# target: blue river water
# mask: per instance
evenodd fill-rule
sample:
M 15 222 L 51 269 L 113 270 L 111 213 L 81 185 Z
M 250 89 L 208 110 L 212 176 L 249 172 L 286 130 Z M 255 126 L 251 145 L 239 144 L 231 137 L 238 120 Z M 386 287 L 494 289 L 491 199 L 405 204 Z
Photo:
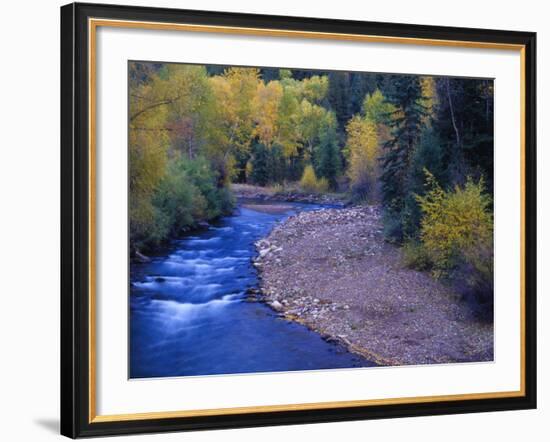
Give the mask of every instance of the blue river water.
M 206 229 L 174 241 L 149 262 L 131 264 L 130 317 L 130 378 L 139 378 L 327 369 L 369 366 L 375 365 L 334 343 L 328 342 L 302 325 L 284 320 L 263 302 L 247 302 L 245 293 L 248 288 L 258 287 L 258 277 L 250 259 L 256 255 L 254 242 L 267 235 L 274 226 L 296 211 L 318 209 L 319 206 L 284 203 L 290 209 L 283 213 L 267 213 L 240 207 L 233 216 L 228 216 Z

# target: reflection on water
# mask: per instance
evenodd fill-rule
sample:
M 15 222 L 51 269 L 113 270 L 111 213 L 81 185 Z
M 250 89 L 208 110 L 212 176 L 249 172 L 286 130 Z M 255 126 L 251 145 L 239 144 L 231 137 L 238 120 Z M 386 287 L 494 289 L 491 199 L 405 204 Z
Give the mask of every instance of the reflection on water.
M 327 342 L 303 326 L 282 319 L 264 303 L 245 301 L 246 288 L 258 286 L 257 274 L 250 261 L 255 254 L 254 242 L 267 234 L 275 224 L 297 210 L 310 210 L 318 207 L 293 204 L 286 213 L 267 213 L 241 208 L 235 216 L 225 218 L 207 230 L 174 241 L 166 253 L 145 264 L 131 264 L 130 321 L 130 378 L 304 370 L 369 366 L 373 364 L 348 352 L 341 347 Z

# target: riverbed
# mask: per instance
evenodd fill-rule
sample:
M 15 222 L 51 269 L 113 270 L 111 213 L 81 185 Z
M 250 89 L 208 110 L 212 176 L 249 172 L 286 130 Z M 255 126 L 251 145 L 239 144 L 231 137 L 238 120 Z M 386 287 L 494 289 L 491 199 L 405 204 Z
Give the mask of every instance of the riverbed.
M 130 378 L 140 378 L 269 372 L 365 367 L 375 365 L 358 355 L 351 353 L 341 345 L 324 340 L 321 336 L 298 323 L 286 320 L 263 302 L 250 302 L 247 298 L 247 290 L 259 287 L 258 275 L 250 260 L 258 254 L 253 243 L 269 234 L 273 227 L 297 212 L 320 209 L 321 205 L 286 203 L 273 210 L 256 203 L 238 206 L 233 216 L 225 217 L 209 227 L 173 241 L 148 262 L 131 264 L 130 311 Z

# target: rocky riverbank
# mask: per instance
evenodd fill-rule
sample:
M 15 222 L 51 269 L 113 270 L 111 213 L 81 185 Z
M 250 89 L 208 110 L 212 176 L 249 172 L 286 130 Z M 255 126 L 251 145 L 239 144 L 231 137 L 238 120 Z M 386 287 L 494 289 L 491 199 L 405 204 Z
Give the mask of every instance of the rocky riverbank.
M 291 217 L 272 231 L 268 237 L 257 242 L 258 255 L 253 261 L 260 274 L 260 293 L 250 292 L 251 296 L 261 298 L 288 319 L 300 322 L 328 339 L 340 342 L 350 350 L 382 365 L 426 364 L 471 361 L 489 361 L 493 359 L 493 324 L 479 321 L 457 294 L 425 273 L 403 267 L 401 250 L 383 241 L 380 209 L 374 206 L 342 209 L 327 209 L 311 212 L 303 212 Z

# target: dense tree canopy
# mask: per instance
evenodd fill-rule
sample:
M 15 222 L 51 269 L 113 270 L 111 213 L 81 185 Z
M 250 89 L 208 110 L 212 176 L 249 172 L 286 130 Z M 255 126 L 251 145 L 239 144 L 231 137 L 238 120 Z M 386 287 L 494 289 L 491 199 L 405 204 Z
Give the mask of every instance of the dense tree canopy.
M 388 239 L 400 243 L 424 244 L 436 268 L 442 269 L 461 246 L 464 250 L 462 258 L 487 276 L 485 256 L 490 245 L 492 214 L 493 158 L 493 84 L 492 80 L 407 75 L 336 72 L 134 62 L 129 67 L 130 236 L 133 250 L 150 246 L 206 220 L 228 213 L 233 204 L 229 186 L 230 182 L 242 182 L 264 186 L 294 182 L 306 192 L 347 191 L 354 201 L 381 204 L 385 214 L 385 231 Z M 465 226 L 474 220 L 484 220 L 474 233 Z M 476 247 L 475 237 L 484 237 L 482 250 Z

